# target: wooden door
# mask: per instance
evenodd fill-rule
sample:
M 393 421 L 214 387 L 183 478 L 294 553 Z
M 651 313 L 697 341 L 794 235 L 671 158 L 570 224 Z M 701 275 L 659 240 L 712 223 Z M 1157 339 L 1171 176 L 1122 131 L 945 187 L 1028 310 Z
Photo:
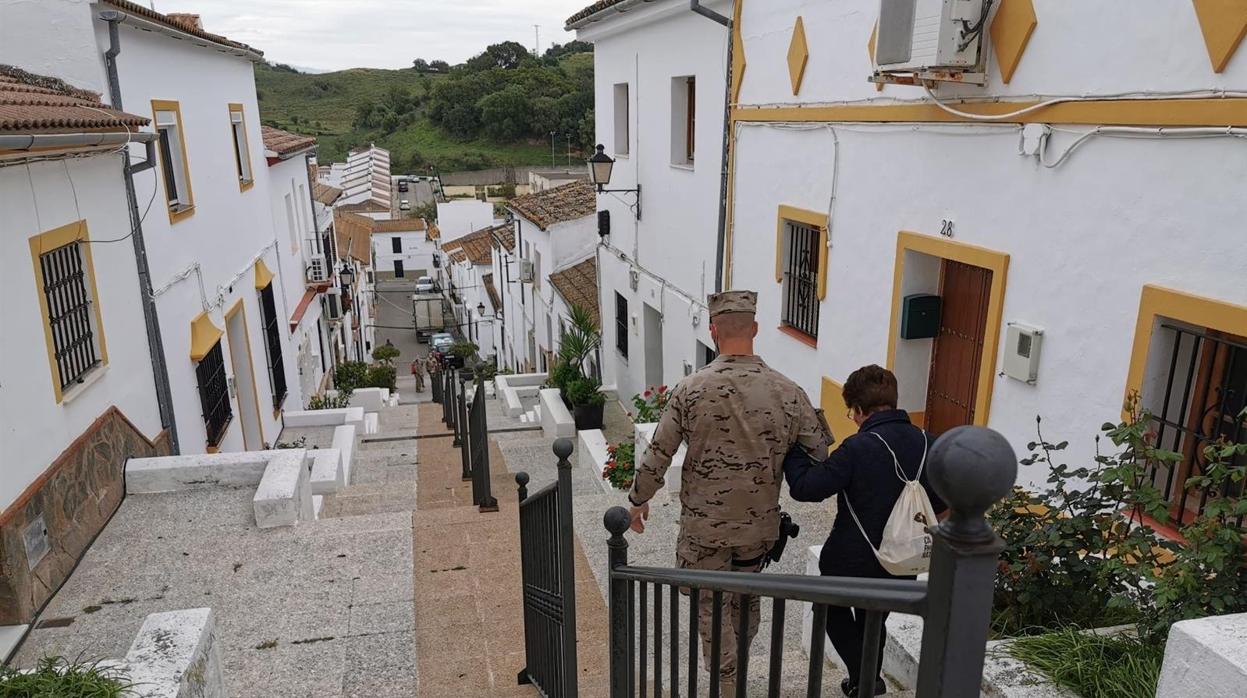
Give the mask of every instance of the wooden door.
M 982 364 L 992 272 L 987 269 L 944 259 L 941 270 L 941 287 L 942 307 L 939 331 L 933 342 L 925 418 L 926 429 L 933 434 L 940 434 L 954 427 L 974 423 L 979 372 Z

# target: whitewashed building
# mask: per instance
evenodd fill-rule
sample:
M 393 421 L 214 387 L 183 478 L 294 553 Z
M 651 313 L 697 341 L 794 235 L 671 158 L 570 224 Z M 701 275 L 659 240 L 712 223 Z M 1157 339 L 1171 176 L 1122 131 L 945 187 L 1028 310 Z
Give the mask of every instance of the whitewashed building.
M 342 203 L 351 204 L 369 201 L 383 207 L 386 212 L 390 211 L 392 204 L 391 196 L 392 184 L 390 169 L 390 153 L 386 150 L 371 144 L 367 147 L 351 150 L 348 155 L 346 166 L 342 171 L 340 182 L 329 182 L 344 190 Z
M 372 260 L 372 233 L 379 220 L 344 209 L 349 207 L 334 207 L 334 231 L 337 274 L 337 286 L 330 290 L 326 305 L 329 317 L 336 325 L 338 343 L 334 347 L 335 364 L 344 361 L 371 361 L 371 353 L 375 345 L 375 310 L 376 298 Z
M 443 290 L 450 303 L 457 325 L 455 329 L 461 337 L 476 344 L 480 358 L 497 357 L 501 338 L 497 330 L 501 323 L 498 319 L 499 302 L 496 297 L 496 286 L 492 292 L 496 240 L 510 237 L 513 225 L 505 224 L 487 227 L 441 245 L 441 267 L 445 270 L 448 284 Z
M 0 626 L 28 623 L 62 582 L 123 499 L 123 470 L 126 458 L 169 454 L 173 446 L 158 401 L 152 354 L 148 341 L 122 165 L 129 160 L 119 152 L 127 142 L 149 144 L 154 140 L 148 117 L 109 109 L 97 96 L 98 82 L 86 82 L 86 90 L 49 76 L 0 65 L 0 253 L 0 311 L 5 328 L 0 337 L 0 506 Z M 93 42 L 59 58 L 92 61 Z M 23 57 L 7 52 L 12 45 L 0 40 L 0 64 L 16 63 Z M 77 28 L 89 34 L 90 18 L 84 16 Z M 0 638 L 0 656 L 12 649 Z
M 481 229 L 495 224 L 493 204 L 472 199 L 443 202 L 437 203 L 437 223 L 443 242 L 448 242 Z
M 438 253 L 437 238 L 430 236 L 431 229 L 423 218 L 380 219 L 373 224 L 372 239 L 373 270 L 377 279 L 406 279 L 413 282 L 421 276 L 436 277 L 434 259 Z
M 1239 414 L 1247 388 L 1247 245 L 1243 245 L 1247 172 L 1247 57 L 1233 31 L 1247 22 L 1247 7 L 1216 3 L 1077 4 L 1035 0 L 1007 0 L 986 18 L 981 64 L 961 71 L 897 62 L 896 27 L 878 27 L 879 2 L 868 0 L 816 4 L 779 0 L 736 3 L 731 47 L 731 159 L 722 285 L 759 291 L 760 353 L 824 405 L 836 432 L 851 433 L 839 391 L 846 376 L 864 363 L 892 367 L 901 382 L 901 405 L 935 433 L 966 422 L 995 427 L 1023 453 L 1042 415 L 1045 438 L 1071 441 L 1063 461 L 1089 463 L 1100 423 L 1121 417 L 1123 401 L 1134 392 L 1162 419 L 1155 427 L 1162 445 L 1188 455 L 1185 463 L 1156 477 L 1177 516 L 1191 510 L 1180 485 L 1198 466 L 1193 454 L 1210 438 L 1247 439 Z M 596 5 L 604 21 L 583 26 L 580 37 L 597 41 L 599 115 L 610 102 L 610 29 L 662 12 L 665 2 L 613 16 Z M 673 11 L 620 51 L 669 63 L 671 52 L 652 48 L 685 17 Z M 672 169 L 663 176 L 643 175 L 646 223 L 659 203 L 650 192 L 670 190 L 682 173 Z M 963 78 L 962 85 L 933 80 L 928 89 L 910 84 L 916 75 Z M 688 211 L 710 220 L 713 209 L 689 199 Z M 1021 482 L 1040 483 L 1046 473 L 1023 468 Z M 609 144 L 610 120 L 599 118 L 599 132 Z M 710 51 L 719 66 L 722 44 Z
M 641 193 L 600 193 L 597 206 L 609 216 L 609 233 L 597 253 L 603 339 L 603 380 L 629 408 L 631 396 L 651 386 L 674 383 L 714 358 L 704 299 L 716 288 L 719 205 L 723 171 L 725 70 L 729 29 L 689 10 L 687 1 L 659 0 L 649 3 L 596 3 L 569 19 L 567 28 L 577 30 L 577 38 L 595 44 L 595 109 L 598 141 L 615 161 L 609 189 L 641 189 Z M 733 6 L 727 2 L 705 2 L 704 7 L 731 16 Z
M 315 138 L 264 126 L 262 132 L 269 175 L 272 213 L 281 244 L 288 248 L 289 256 L 283 255 L 282 263 L 291 265 L 281 279 L 281 291 L 289 316 L 278 321 L 287 324 L 295 354 L 301 408 L 325 389 L 327 376 L 331 375 L 334 367 L 332 348 L 339 329 L 329 318 L 330 291 L 337 287 L 333 249 L 331 204 L 341 195 L 341 191 L 313 180 Z
M 514 265 L 509 278 L 521 282 L 513 289 L 508 289 L 507 296 L 519 301 L 504 309 L 507 320 L 505 324 L 506 344 L 510 353 L 509 367 L 525 371 L 547 371 L 558 348 L 560 315 L 556 306 L 555 291 L 550 282 L 551 274 L 583 261 L 594 254 L 598 241 L 596 222 L 596 196 L 588 182 L 574 182 L 562 186 L 518 197 L 507 203 L 508 210 L 514 222 Z

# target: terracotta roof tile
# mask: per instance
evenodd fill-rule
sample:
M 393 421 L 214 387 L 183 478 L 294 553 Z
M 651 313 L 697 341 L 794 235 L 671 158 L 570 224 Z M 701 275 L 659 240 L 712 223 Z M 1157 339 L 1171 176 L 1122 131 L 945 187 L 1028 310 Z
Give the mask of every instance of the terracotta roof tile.
M 349 212 L 388 212 L 390 208 L 372 199 L 367 199 L 362 201 L 348 204 L 344 204 L 338 207 L 338 210 Z
M 579 306 L 590 313 L 595 323 L 599 323 L 598 287 L 596 257 L 590 257 L 581 262 L 549 275 L 550 283 L 570 306 Z
M 317 141 L 315 137 L 293 133 L 267 126 L 262 126 L 262 139 L 266 150 L 274 152 L 279 157 L 299 152 L 316 145 Z
M 540 192 L 520 196 L 511 200 L 507 205 L 544 230 L 555 224 L 595 215 L 597 208 L 597 197 L 592 185 L 584 181 L 577 181 Z
M 503 247 L 508 251 L 514 251 L 515 247 L 514 225 L 504 225 L 495 228 L 496 235 L 496 239 L 500 241 Z
M 134 130 L 149 123 L 148 118 L 111 109 L 102 104 L 97 94 L 73 87 L 58 79 L 32 74 L 12 66 L 0 65 L 0 132 L 9 134 L 18 133 L 41 134 L 86 131 L 124 132 L 128 129 Z
M 409 218 L 403 219 L 388 219 L 374 220 L 373 229 L 373 233 L 396 232 L 414 232 L 423 231 L 427 228 L 424 219 L 420 218 Z
M 483 274 L 481 278 L 484 286 L 493 308 L 496 312 L 501 311 L 502 306 L 499 294 L 494 284 L 494 279 L 493 274 Z
M 102 0 L 102 4 L 109 5 L 130 14 L 135 15 L 151 22 L 163 25 L 216 44 L 246 51 L 252 53 L 258 59 L 263 56 L 263 52 L 248 45 L 203 30 L 197 15 L 185 13 L 163 14 L 143 5 L 127 0 Z
M 343 193 L 341 189 L 319 182 L 314 182 L 312 193 L 314 200 L 327 206 L 331 205 L 341 197 Z
M 492 233 L 495 227 L 489 227 L 471 233 L 443 245 L 442 249 L 451 253 L 452 260 L 459 262 L 469 258 L 474 265 L 488 265 L 492 263 Z M 460 258 L 456 258 L 453 252 L 462 252 L 464 256 Z
M 436 223 L 429 223 L 426 233 L 427 240 L 440 240 L 441 236 L 440 230 Z
M 365 216 L 345 211 L 337 207 L 334 211 L 334 228 L 338 254 L 340 258 L 351 257 L 364 263 L 369 263 L 369 249 L 371 237 L 373 220 Z

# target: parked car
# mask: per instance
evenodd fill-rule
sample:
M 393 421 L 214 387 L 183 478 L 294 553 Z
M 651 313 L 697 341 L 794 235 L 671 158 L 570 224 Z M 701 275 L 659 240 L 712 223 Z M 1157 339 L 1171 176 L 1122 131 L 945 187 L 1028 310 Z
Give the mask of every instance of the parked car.
M 437 286 L 435 281 L 430 276 L 422 276 L 417 279 L 415 289 L 416 293 L 420 294 L 425 293 L 433 293 L 437 291 Z
M 403 211 L 406 211 L 411 209 L 410 201 L 406 199 L 401 199 L 399 209 Z
M 432 335 L 430 341 L 431 348 L 446 354 L 455 342 L 454 337 L 448 333 L 439 333 Z
M 409 192 L 409 185 L 407 180 L 399 180 L 398 185 L 398 190 L 401 192 Z

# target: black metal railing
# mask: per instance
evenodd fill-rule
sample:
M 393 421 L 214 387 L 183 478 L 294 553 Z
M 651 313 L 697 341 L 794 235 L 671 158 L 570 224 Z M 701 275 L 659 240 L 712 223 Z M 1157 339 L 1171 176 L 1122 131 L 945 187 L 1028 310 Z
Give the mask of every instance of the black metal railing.
M 100 363 L 92 321 L 92 300 L 87 291 L 88 280 L 82 259 L 79 242 L 72 242 L 39 255 L 48 322 L 62 391 L 82 381 L 85 374 Z
M 466 409 L 466 437 L 462 451 L 468 465 L 470 478 L 472 483 L 473 503 L 478 506 L 481 512 L 498 512 L 497 500 L 492 496 L 488 430 L 484 381 L 475 382 L 475 390 L 470 404 Z
M 517 678 L 520 684 L 533 684 L 547 698 L 575 697 L 578 693 L 577 669 L 574 558 L 575 547 L 572 514 L 571 467 L 569 459 L 574 447 L 569 439 L 558 439 L 552 448 L 558 459 L 558 479 L 530 496 L 527 491 L 529 476 L 524 471 L 516 474 L 518 487 L 526 665 Z
M 1187 486 L 1187 480 L 1204 475 L 1208 465 L 1205 448 L 1220 442 L 1235 444 L 1247 443 L 1247 421 L 1243 416 L 1247 401 L 1247 344 L 1211 332 L 1166 323 L 1161 325 L 1162 330 L 1171 334 L 1173 340 L 1168 358 L 1164 393 L 1160 411 L 1153 417 L 1157 446 L 1182 454 L 1182 461 L 1155 465 L 1150 474 L 1153 485 L 1159 488 L 1170 504 L 1170 514 L 1176 521 L 1183 522 L 1203 512 L 1210 496 L 1241 496 L 1247 487 L 1247 483 L 1226 483 L 1221 492 L 1213 492 L 1208 488 L 1192 489 Z
M 712 606 L 709 644 L 709 696 L 720 696 L 724 604 L 739 595 L 739 607 L 746 610 L 755 599 L 770 599 L 773 613 L 768 666 L 768 696 L 779 696 L 781 688 L 785 613 L 789 601 L 813 603 L 813 626 L 807 673 L 806 696 L 821 696 L 828 606 L 852 607 L 865 613 L 865 628 L 858 695 L 874 696 L 885 614 L 892 611 L 923 616 L 924 622 L 916 695 L 920 698 L 966 698 L 979 696 L 990 617 L 996 562 L 1004 543 L 988 525 L 983 514 L 1012 488 L 1017 472 L 1017 460 L 1005 437 L 985 428 L 968 426 L 952 429 L 934 443 L 929 456 L 930 481 L 951 508 L 948 519 L 932 529 L 933 545 L 928 581 L 781 575 L 628 566 L 625 533 L 631 521 L 627 509 L 614 506 L 603 518 L 609 537 L 610 696 L 619 698 L 662 694 L 663 674 L 663 623 L 668 622 L 668 684 L 670 696 L 678 694 L 680 683 L 680 592 L 687 589 L 689 601 L 686 683 L 689 697 L 698 695 L 698 621 L 700 600 L 708 592 Z M 749 642 L 736 645 L 735 697 L 745 698 L 748 687 Z M 648 588 L 653 587 L 653 671 L 647 666 L 650 609 Z M 750 612 L 739 613 L 736 637 L 752 638 Z M 664 619 L 662 597 L 669 597 L 669 615 Z
M 430 373 L 429 378 L 429 382 L 431 393 L 431 397 L 434 403 L 441 405 L 443 400 L 442 382 L 441 373 Z

